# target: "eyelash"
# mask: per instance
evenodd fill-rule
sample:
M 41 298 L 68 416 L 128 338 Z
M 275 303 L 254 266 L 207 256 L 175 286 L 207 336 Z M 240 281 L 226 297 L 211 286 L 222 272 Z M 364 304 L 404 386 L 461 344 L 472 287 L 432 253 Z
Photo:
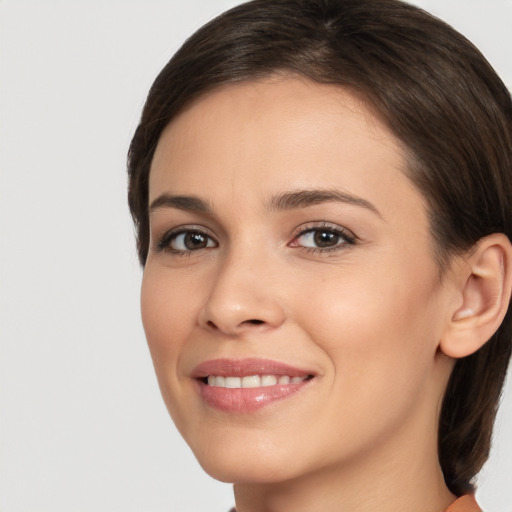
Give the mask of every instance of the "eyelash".
M 320 224 L 316 223 L 311 223 L 299 227 L 293 236 L 292 240 L 287 246 L 301 249 L 309 253 L 328 253 L 339 250 L 347 246 L 351 246 L 356 244 L 358 239 L 353 233 L 342 227 L 324 222 Z M 204 249 L 208 249 L 218 247 L 218 242 L 206 232 L 203 228 L 191 226 L 173 229 L 165 233 L 156 243 L 156 252 L 167 252 L 177 256 L 188 257 L 193 253 Z M 339 238 L 338 243 L 330 247 L 307 247 L 296 244 L 299 239 L 315 232 L 322 232 Z M 207 240 L 207 246 L 196 249 L 174 249 L 170 246 L 180 235 L 187 235 L 195 234 L 203 237 Z M 208 244 L 213 243 L 213 246 Z
M 323 253 L 321 254 L 329 253 L 340 250 L 348 246 L 352 246 L 356 244 L 358 240 L 354 234 L 345 228 L 325 222 L 319 223 L 310 223 L 299 227 L 289 246 L 301 248 L 310 254 Z M 335 236 L 339 238 L 338 243 L 330 247 L 306 247 L 298 245 L 292 245 L 302 237 L 316 233 L 327 233 Z

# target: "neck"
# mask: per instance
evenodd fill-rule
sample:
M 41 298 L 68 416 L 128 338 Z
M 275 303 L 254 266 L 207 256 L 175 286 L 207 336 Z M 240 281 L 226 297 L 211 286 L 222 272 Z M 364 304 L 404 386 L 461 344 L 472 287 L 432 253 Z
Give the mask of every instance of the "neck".
M 368 461 L 368 467 L 355 470 L 349 465 L 344 468 L 326 468 L 322 471 L 289 481 L 269 484 L 234 484 L 237 512 L 287 512 L 291 510 L 295 512 L 392 512 L 411 510 L 418 512 L 443 512 L 455 499 L 446 486 L 437 461 L 429 461 L 422 453 L 413 461 L 403 465 L 395 452 L 394 456 L 378 462 L 372 456 L 372 462 Z

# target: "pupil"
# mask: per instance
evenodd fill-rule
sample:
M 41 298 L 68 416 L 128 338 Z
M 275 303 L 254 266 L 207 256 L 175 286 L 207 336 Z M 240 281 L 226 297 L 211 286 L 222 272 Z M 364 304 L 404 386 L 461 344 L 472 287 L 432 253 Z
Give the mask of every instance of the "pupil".
M 190 232 L 186 235 L 185 240 L 185 246 L 189 249 L 197 249 L 206 247 L 206 237 L 199 233 Z
M 338 239 L 338 235 L 334 233 L 326 231 L 317 231 L 314 236 L 315 244 L 319 247 L 329 247 L 337 244 Z

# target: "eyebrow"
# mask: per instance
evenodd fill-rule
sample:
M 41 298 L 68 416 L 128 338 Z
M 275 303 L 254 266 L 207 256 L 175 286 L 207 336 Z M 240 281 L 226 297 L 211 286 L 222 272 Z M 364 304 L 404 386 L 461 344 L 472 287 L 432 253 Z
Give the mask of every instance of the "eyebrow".
M 279 211 L 297 209 L 327 202 L 340 202 L 365 208 L 382 217 L 378 209 L 370 202 L 364 199 L 336 189 L 313 189 L 309 190 L 302 190 L 282 193 L 273 197 L 268 204 L 268 209 Z M 161 208 L 172 208 L 186 211 L 204 213 L 211 213 L 212 210 L 207 202 L 195 196 L 172 195 L 167 193 L 163 193 L 150 203 L 149 210 L 150 213 Z
M 290 210 L 314 205 L 327 202 L 340 202 L 365 208 L 382 217 L 378 209 L 370 202 L 364 199 L 336 189 L 313 189 L 311 190 L 302 190 L 283 193 L 272 198 L 269 204 L 269 209 L 274 210 Z
M 195 196 L 189 196 L 173 195 L 164 193 L 151 202 L 149 209 L 149 213 L 161 208 L 173 208 L 186 211 L 205 213 L 210 213 L 211 209 L 207 202 Z

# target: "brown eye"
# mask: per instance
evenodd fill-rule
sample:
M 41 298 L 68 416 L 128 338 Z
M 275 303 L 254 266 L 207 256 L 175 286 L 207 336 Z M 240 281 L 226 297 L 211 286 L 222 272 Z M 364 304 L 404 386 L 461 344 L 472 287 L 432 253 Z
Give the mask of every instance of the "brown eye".
M 206 248 L 215 247 L 216 243 L 207 235 L 199 231 L 186 231 L 175 234 L 168 243 L 169 250 L 181 252 L 186 252 L 198 250 Z
M 342 245 L 348 241 L 342 234 L 333 230 L 324 228 L 322 229 L 313 229 L 307 231 L 297 238 L 297 244 L 306 248 L 316 248 L 318 249 L 331 248 Z
M 341 227 L 320 226 L 316 227 L 309 227 L 309 226 L 298 234 L 290 244 L 291 247 L 300 247 L 311 251 L 326 252 L 343 248 L 348 245 L 354 245 L 357 239 L 351 232 Z
M 332 247 L 338 244 L 340 240 L 340 236 L 336 233 L 329 231 L 324 230 L 322 231 L 318 230 L 314 232 L 313 238 L 315 245 L 320 248 Z

